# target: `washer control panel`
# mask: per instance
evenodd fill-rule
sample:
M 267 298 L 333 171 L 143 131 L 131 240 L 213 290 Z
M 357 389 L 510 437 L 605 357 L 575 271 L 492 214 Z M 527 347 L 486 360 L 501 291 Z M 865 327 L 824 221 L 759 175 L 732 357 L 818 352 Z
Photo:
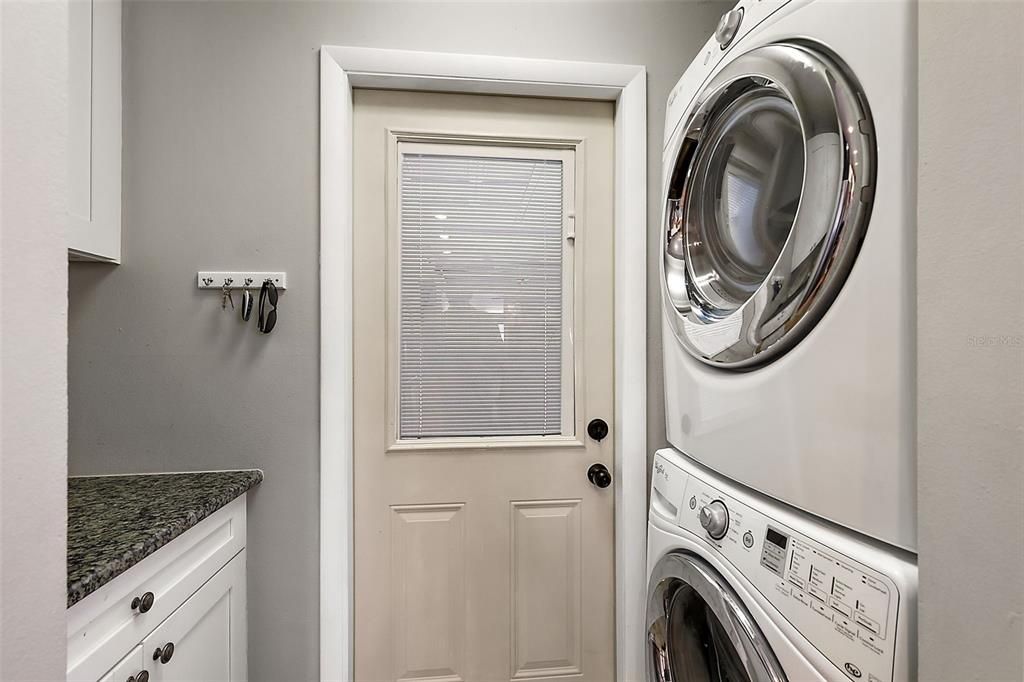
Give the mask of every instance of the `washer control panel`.
M 857 560 L 823 544 L 766 515 L 693 475 L 685 472 L 658 456 L 655 461 L 674 481 L 655 486 L 676 494 L 682 488 L 682 502 L 673 505 L 678 511 L 675 524 L 697 536 L 716 549 L 819 651 L 849 679 L 859 682 L 890 682 L 894 675 L 895 631 L 899 594 L 894 582 L 886 576 Z M 710 534 L 701 521 L 704 509 L 725 509 L 729 518 L 728 528 L 718 540 Z

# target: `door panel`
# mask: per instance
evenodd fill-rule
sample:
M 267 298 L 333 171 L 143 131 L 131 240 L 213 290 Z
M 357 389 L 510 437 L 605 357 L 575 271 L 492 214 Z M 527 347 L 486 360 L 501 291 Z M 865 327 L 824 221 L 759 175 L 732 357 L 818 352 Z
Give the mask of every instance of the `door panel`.
M 512 559 L 511 563 L 514 621 L 512 631 L 513 679 L 535 678 L 539 676 L 577 674 L 581 672 L 582 585 L 581 544 L 582 534 L 580 500 L 512 502 Z
M 586 436 L 585 423 L 613 414 L 613 105 L 609 103 L 406 92 L 354 91 L 354 321 L 355 680 L 454 680 L 551 679 L 569 674 L 596 681 L 614 679 L 614 489 L 591 486 L 586 471 L 595 461 L 614 469 L 613 437 L 598 442 Z M 534 410 L 537 400 L 551 407 L 547 413 Z
M 394 669 L 395 678 L 401 680 L 431 679 L 458 680 L 465 647 L 465 568 L 463 504 L 392 507 L 392 622 L 396 627 Z

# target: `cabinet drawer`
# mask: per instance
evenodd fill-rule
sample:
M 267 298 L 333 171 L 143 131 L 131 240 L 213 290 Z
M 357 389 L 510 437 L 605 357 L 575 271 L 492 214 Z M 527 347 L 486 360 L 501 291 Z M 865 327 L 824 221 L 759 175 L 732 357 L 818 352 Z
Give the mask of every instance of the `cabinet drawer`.
M 131 679 L 137 680 L 145 669 L 143 654 L 143 647 L 139 645 L 109 672 L 101 678 L 99 682 L 126 682 Z
M 149 636 L 144 640 L 143 649 L 151 682 L 243 682 L 247 679 L 246 604 L 245 584 L 246 576 L 245 551 L 243 550 L 193 595 Z
M 128 652 L 137 645 L 245 546 L 245 495 L 236 499 L 73 606 L 68 611 L 68 682 L 95 682 Z M 132 600 L 150 591 L 154 597 L 151 609 L 144 614 L 132 608 Z

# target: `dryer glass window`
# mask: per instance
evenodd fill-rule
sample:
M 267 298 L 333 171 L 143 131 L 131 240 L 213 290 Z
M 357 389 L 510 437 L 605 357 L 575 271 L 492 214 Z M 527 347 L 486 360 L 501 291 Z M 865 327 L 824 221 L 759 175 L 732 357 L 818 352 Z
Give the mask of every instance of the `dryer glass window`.
M 689 238 L 687 246 L 694 284 L 701 289 L 705 300 L 713 302 L 716 314 L 729 314 L 745 303 L 762 284 L 777 260 L 789 236 L 801 198 L 804 173 L 804 147 L 799 118 L 793 104 L 776 89 L 756 88 L 739 97 L 713 117 L 695 158 L 693 182 L 685 208 Z
M 739 653 L 712 607 L 691 586 L 684 586 L 675 593 L 668 614 L 668 641 L 669 663 L 674 682 L 738 682 L 750 680 Z
M 871 118 L 856 80 L 826 51 L 806 45 L 780 43 L 762 46 L 731 59 L 699 92 L 671 145 L 673 158 L 666 199 L 662 289 L 669 327 L 690 355 L 707 364 L 725 369 L 746 370 L 771 361 L 794 346 L 817 322 L 834 299 L 850 271 L 864 235 L 874 195 L 875 151 Z

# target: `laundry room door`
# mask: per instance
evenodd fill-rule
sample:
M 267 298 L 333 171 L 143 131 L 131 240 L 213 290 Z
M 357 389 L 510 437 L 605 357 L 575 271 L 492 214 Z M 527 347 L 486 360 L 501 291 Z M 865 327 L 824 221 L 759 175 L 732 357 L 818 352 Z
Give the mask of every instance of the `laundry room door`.
M 357 89 L 354 93 L 354 663 L 356 680 L 543 680 L 572 676 L 595 681 L 614 680 L 614 563 L 613 422 L 613 103 Z

